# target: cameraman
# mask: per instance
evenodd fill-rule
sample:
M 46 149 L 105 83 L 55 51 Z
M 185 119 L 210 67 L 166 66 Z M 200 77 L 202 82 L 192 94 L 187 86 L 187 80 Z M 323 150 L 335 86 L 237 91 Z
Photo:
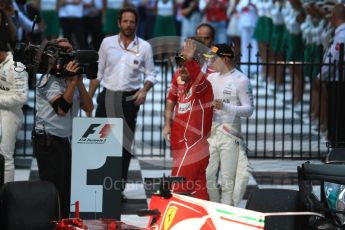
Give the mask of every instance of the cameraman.
M 69 218 L 70 202 L 70 189 L 71 167 L 71 151 L 70 138 L 72 134 L 72 119 L 77 116 L 80 108 L 87 112 L 93 111 L 93 103 L 85 88 L 81 76 L 76 74 L 79 69 L 79 65 L 74 61 L 70 61 L 66 66 L 63 66 L 64 77 L 57 77 L 53 75 L 46 74 L 38 84 L 37 89 L 37 110 L 35 126 L 33 137 L 34 150 L 37 160 L 40 179 L 53 182 L 59 192 L 60 202 L 61 218 Z M 63 39 L 56 41 L 58 45 L 67 49 L 68 52 L 72 51 L 72 45 Z
M 5 183 L 14 180 L 14 161 L 13 157 L 17 133 L 21 127 L 23 113 L 21 108 L 27 102 L 27 93 L 28 89 L 27 80 L 28 76 L 24 65 L 20 63 L 14 63 L 12 54 L 9 52 L 10 46 L 10 37 L 8 37 L 11 25 L 10 25 L 8 17 L 4 11 L 0 11 L 0 96 L 0 154 L 4 156 L 5 162 Z

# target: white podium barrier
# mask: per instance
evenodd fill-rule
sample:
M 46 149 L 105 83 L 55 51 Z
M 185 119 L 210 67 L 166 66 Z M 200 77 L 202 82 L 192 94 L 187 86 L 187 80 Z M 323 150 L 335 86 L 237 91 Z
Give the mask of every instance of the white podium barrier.
M 72 146 L 71 188 L 71 205 L 78 201 L 80 202 L 80 217 L 85 219 L 96 218 L 108 218 L 120 220 L 121 210 L 121 183 L 123 124 L 122 119 L 116 118 L 74 118 L 73 123 Z M 71 206 L 71 211 L 75 209 Z

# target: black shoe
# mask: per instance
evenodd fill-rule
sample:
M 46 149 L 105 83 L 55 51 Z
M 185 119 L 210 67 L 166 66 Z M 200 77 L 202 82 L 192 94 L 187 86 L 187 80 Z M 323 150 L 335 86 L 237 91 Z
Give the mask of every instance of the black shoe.
M 25 111 L 32 111 L 35 109 L 27 104 L 25 104 L 24 106 L 23 104 L 22 110 Z

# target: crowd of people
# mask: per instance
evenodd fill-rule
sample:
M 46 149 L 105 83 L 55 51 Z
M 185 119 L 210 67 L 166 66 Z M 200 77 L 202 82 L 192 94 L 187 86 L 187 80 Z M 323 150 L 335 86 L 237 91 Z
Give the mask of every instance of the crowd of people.
M 294 104 L 302 103 L 304 91 L 304 86 L 307 79 L 311 84 L 312 95 L 311 102 L 311 121 L 319 124 L 319 128 L 322 133 L 327 133 L 328 128 L 327 95 L 326 83 L 321 84 L 320 79 L 325 80 L 331 76 L 328 63 L 339 60 L 339 49 L 329 48 L 345 42 L 344 38 L 339 28 L 344 22 L 344 12 L 340 13 L 344 8 L 344 4 L 336 0 L 314 1 L 307 1 L 293 0 L 285 1 L 279 0 L 275 1 L 265 0 L 261 0 L 256 2 L 258 19 L 253 36 L 258 43 L 261 58 L 263 62 L 269 62 L 274 63 L 278 61 L 285 61 L 299 64 L 295 65 L 270 65 L 264 66 L 262 76 L 279 87 L 286 83 L 284 66 L 287 66 L 290 77 L 292 98 Z M 337 38 L 336 42 L 333 41 Z
M 23 65 L 12 60 L 11 47 L 15 41 L 28 39 L 33 42 L 39 42 L 44 35 L 48 38 L 64 37 L 54 41 L 67 52 L 77 48 L 98 50 L 99 55 L 97 78 L 91 81 L 89 90 L 85 88 L 82 78 L 78 71 L 80 67 L 75 61 L 70 61 L 62 66 L 65 76 L 59 77 L 49 73 L 43 75 L 36 87 L 36 119 L 32 137 L 35 155 L 37 159 L 40 179 L 53 182 L 58 190 L 61 203 L 62 217 L 69 217 L 71 150 L 70 141 L 73 117 L 77 116 L 80 108 L 84 110 L 88 116 L 92 116 L 94 107 L 92 99 L 98 86 L 103 86 L 103 90 L 97 97 L 96 117 L 117 117 L 124 119 L 122 185 L 124 192 L 130 163 L 137 116 L 140 106 L 145 103 L 147 94 L 157 81 L 154 66 L 154 54 L 152 45 L 146 40 L 156 36 L 181 36 L 183 43 L 175 59 L 177 66 L 166 101 L 164 133 L 165 139 L 171 142 L 173 162 L 172 176 L 182 176 L 187 179 L 184 183 L 172 185 L 175 192 L 187 192 L 195 197 L 231 205 L 238 205 L 244 193 L 249 177 L 245 146 L 241 133 L 241 117 L 250 117 L 254 109 L 252 89 L 248 75 L 252 70 L 246 65 L 237 66 L 238 56 L 242 51 L 241 62 L 255 59 L 255 51 L 260 50 L 262 60 L 308 61 L 315 62 L 328 59 L 339 60 L 339 44 L 345 42 L 345 6 L 332 0 L 317 2 L 294 0 L 284 1 L 280 0 L 234 1 L 221 0 L 149 1 L 126 1 L 68 0 L 32 2 L 13 2 L 0 0 L 1 21 L 0 66 L 0 119 L 1 153 L 5 158 L 6 182 L 13 181 L 13 155 L 15 138 L 21 119 L 21 108 L 27 99 L 27 74 Z M 291 87 L 295 104 L 302 100 L 304 79 L 308 76 L 313 80 L 312 118 L 327 119 L 319 111 L 318 100 L 322 81 L 328 77 L 327 73 L 332 72 L 329 66 L 310 66 L 297 70 L 289 69 L 292 80 Z M 282 68 L 274 73 L 268 65 L 261 74 L 279 85 L 284 83 Z M 221 179 L 220 191 L 218 187 L 218 175 Z M 320 123 L 327 128 L 327 120 Z M 249 43 L 253 47 L 246 53 Z M 5 119 L 15 119 L 15 124 Z M 124 193 L 121 200 L 126 201 Z M 52 68 L 62 68 L 57 65 Z
M 93 49 L 98 50 L 102 40 L 106 36 L 117 34 L 120 31 L 115 23 L 120 11 L 124 7 L 131 7 L 136 9 L 140 18 L 136 32 L 139 37 L 146 40 L 156 37 L 167 36 L 181 36 L 183 39 L 193 35 L 195 29 L 200 23 L 205 22 L 211 24 L 215 29 L 215 43 L 226 43 L 232 35 L 240 36 L 240 30 L 244 32 L 248 26 L 254 28 L 256 21 L 255 5 L 246 1 L 210 0 L 111 0 L 35 0 L 26 1 L 19 0 L 15 0 L 12 7 L 12 15 L 15 19 L 17 26 L 17 36 L 18 40 L 29 40 L 37 43 L 44 38 L 50 39 L 62 36 L 72 41 L 74 46 L 81 49 Z M 237 19 L 241 17 L 239 28 L 230 28 L 228 23 L 231 18 Z M 243 39 L 251 38 L 250 34 L 243 35 Z M 249 17 L 246 9 L 249 4 Z M 32 26 L 35 21 L 36 27 Z
M 32 1 L 25 3 L 17 2 L 18 6 L 27 5 L 36 10 L 29 11 L 31 20 L 33 16 L 32 12 L 39 12 L 41 20 L 34 34 L 41 30 L 47 37 L 56 37 L 61 34 L 70 40 L 78 47 L 85 49 L 90 48 L 98 50 L 103 37 L 118 33 L 118 27 L 113 23 L 116 19 L 121 8 L 125 6 L 130 6 L 137 9 L 139 18 L 137 36 L 145 40 L 165 36 L 180 36 L 182 41 L 187 37 L 193 36 L 195 30 L 199 24 L 204 23 L 210 24 L 214 29 L 214 43 L 221 43 L 234 42 L 237 56 L 241 53 L 240 63 L 256 62 L 258 50 L 262 62 L 286 61 L 291 62 L 320 63 L 323 59 L 324 54 L 333 35 L 335 27 L 331 20 L 331 11 L 340 0 L 309 1 L 295 0 L 175 0 L 114 0 L 102 1 L 98 0 L 72 1 L 58 1 L 42 0 L 39 4 Z M 311 118 L 313 122 L 319 121 L 321 133 L 327 133 L 327 114 L 324 109 L 327 104 L 325 98 L 318 93 L 327 90 L 317 82 L 317 76 L 320 71 L 320 65 L 286 65 L 291 77 L 291 85 L 292 99 L 295 104 L 301 103 L 306 79 L 311 78 L 313 94 Z M 278 88 L 286 82 L 284 66 L 262 65 L 262 74 L 268 81 L 277 83 Z M 240 70 L 248 75 L 258 70 L 252 66 L 243 64 Z M 154 50 L 154 58 L 163 56 L 155 54 L 165 51 Z M 319 97 L 324 99 L 320 106 Z M 170 55 L 177 47 L 172 47 Z M 19 7 L 19 9 L 27 9 L 27 7 Z M 56 23 L 51 23 L 52 19 Z

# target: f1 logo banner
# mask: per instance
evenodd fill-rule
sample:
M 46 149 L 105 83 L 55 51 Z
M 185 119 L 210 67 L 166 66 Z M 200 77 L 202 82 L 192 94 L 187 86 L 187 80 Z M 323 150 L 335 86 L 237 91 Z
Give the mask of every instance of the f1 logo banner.
M 122 157 L 123 121 L 118 118 L 74 118 L 73 123 L 72 146 L 71 193 L 71 205 L 76 201 L 80 201 L 80 216 L 83 218 L 111 218 L 120 220 L 121 208 L 121 179 Z

